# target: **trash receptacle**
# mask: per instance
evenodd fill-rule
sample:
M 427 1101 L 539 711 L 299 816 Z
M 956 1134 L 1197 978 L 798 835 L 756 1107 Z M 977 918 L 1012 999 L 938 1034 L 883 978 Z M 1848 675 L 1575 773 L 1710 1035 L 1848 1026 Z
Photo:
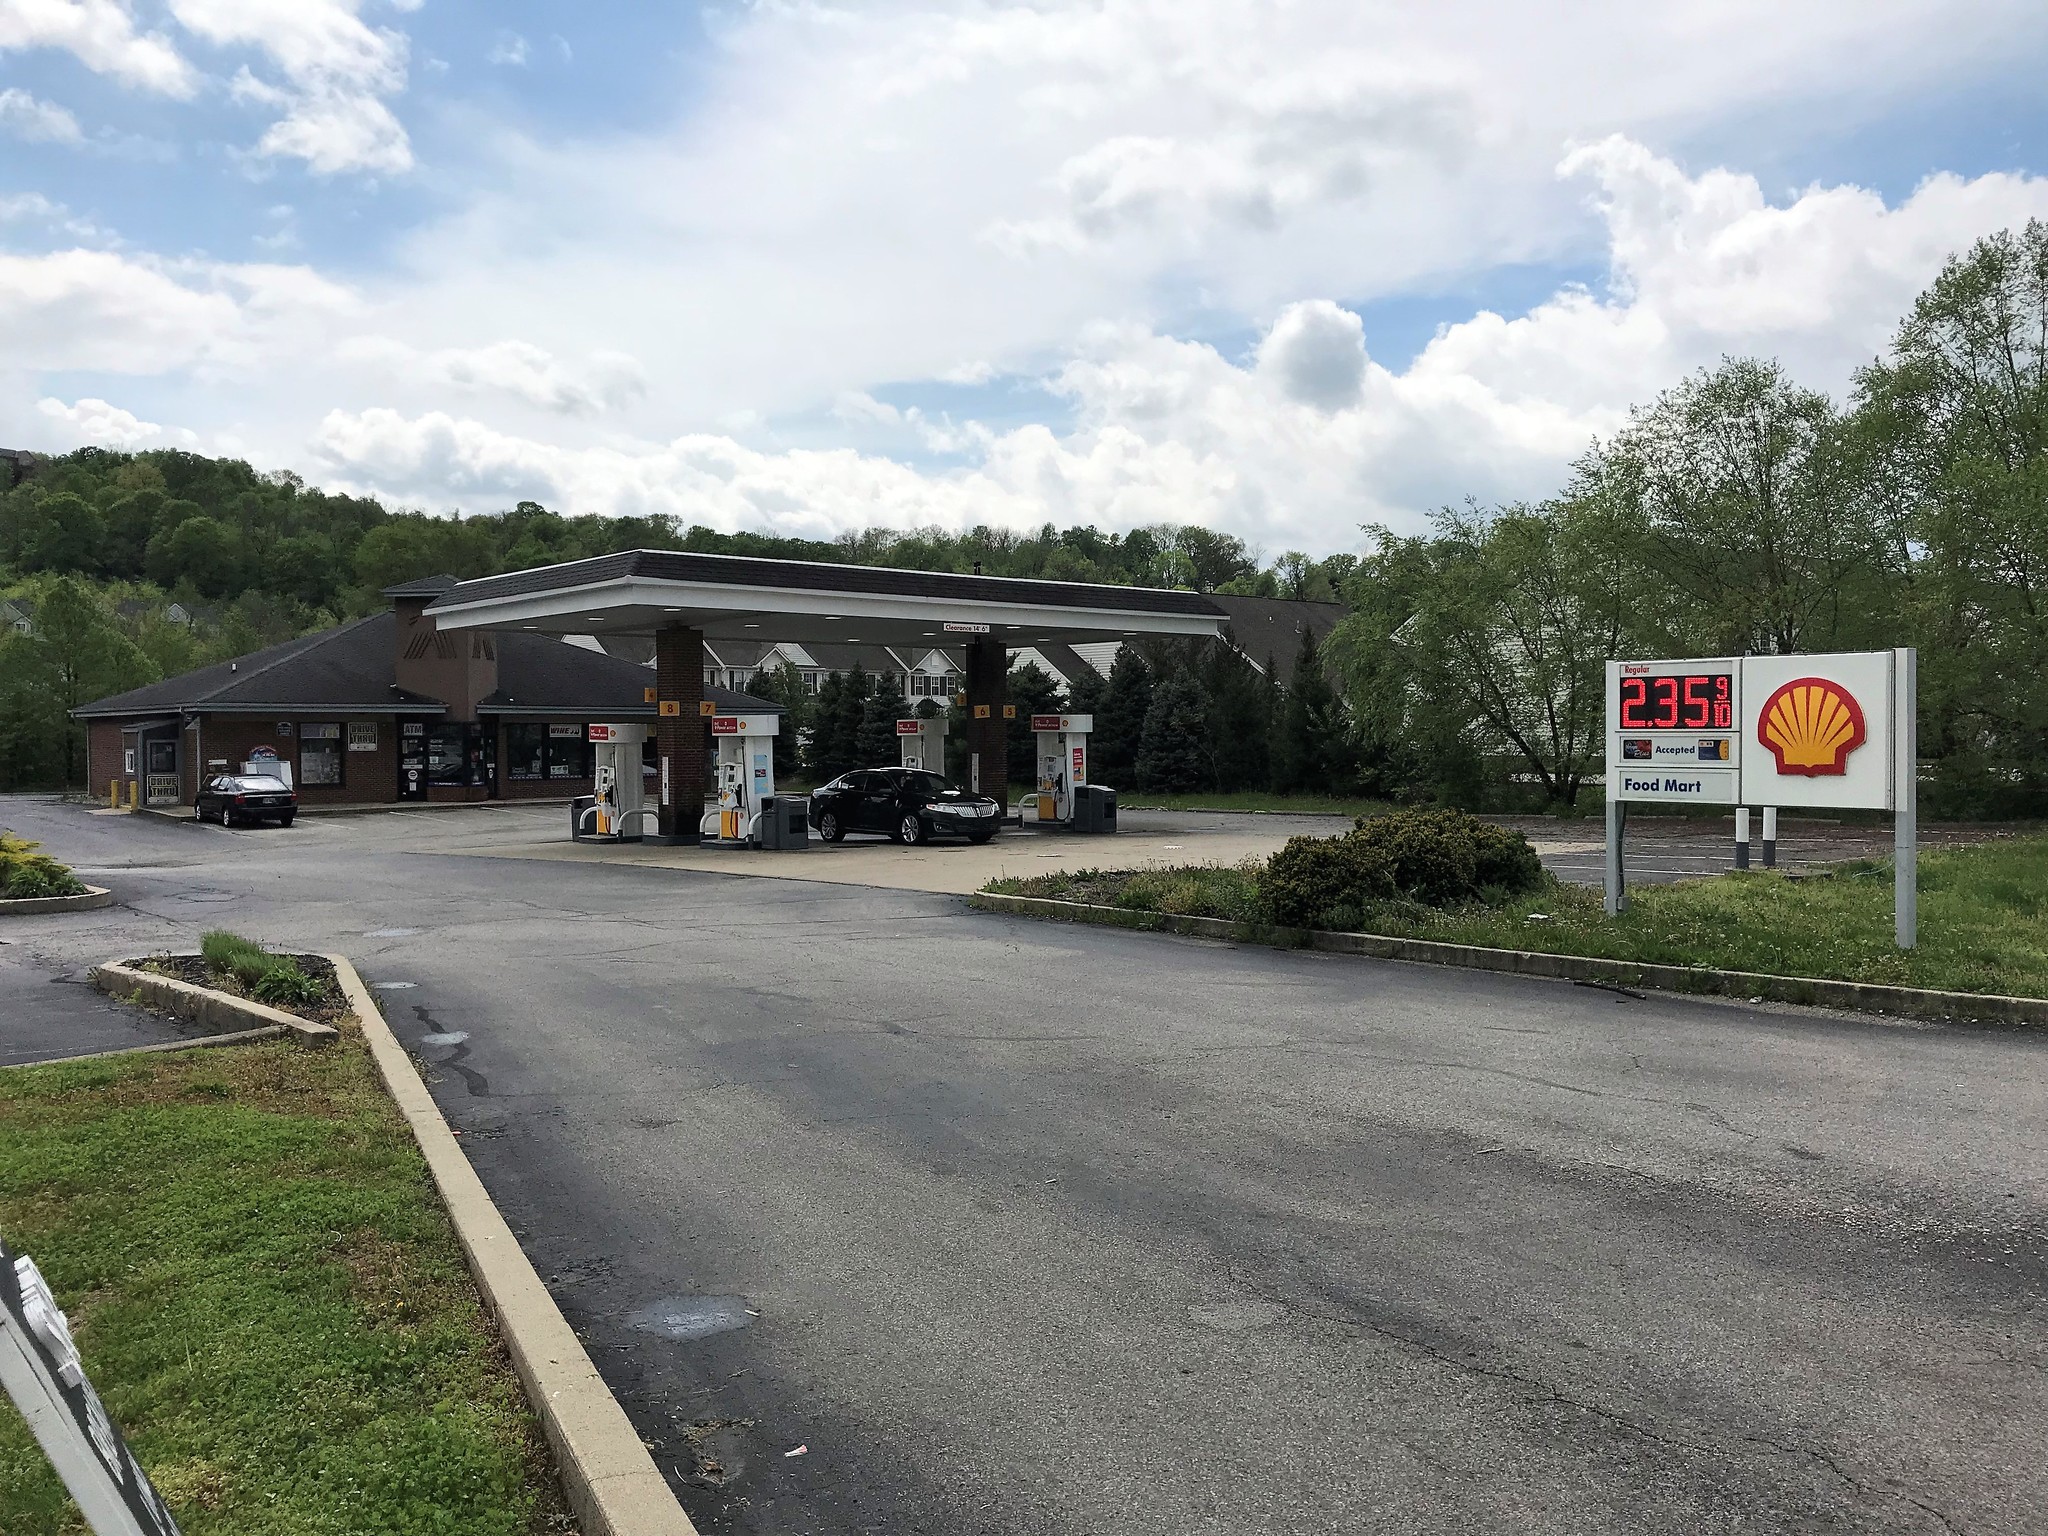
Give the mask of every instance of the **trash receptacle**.
M 1079 785 L 1074 789 L 1074 812 L 1072 828 L 1076 832 L 1104 834 L 1117 832 L 1116 792 L 1113 788 L 1100 785 Z
M 758 825 L 760 846 L 767 850 L 787 851 L 807 848 L 809 841 L 807 797 L 791 795 L 775 795 L 762 797 Z

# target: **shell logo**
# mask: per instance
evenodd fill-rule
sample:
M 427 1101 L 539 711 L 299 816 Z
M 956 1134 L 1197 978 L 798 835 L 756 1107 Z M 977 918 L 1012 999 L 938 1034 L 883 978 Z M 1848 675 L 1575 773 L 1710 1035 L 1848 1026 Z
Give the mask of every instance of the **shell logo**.
M 1790 680 L 1771 693 L 1759 715 L 1758 738 L 1775 755 L 1779 774 L 1813 777 L 1846 774 L 1848 756 L 1866 741 L 1865 715 L 1855 698 L 1837 682 L 1815 676 Z

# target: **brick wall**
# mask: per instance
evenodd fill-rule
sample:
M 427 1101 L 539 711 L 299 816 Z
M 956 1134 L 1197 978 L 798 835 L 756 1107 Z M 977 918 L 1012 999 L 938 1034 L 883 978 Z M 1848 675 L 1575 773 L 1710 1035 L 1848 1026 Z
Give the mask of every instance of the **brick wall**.
M 198 765 L 201 773 L 239 770 L 254 747 L 270 747 L 293 768 L 293 781 L 303 805 L 384 803 L 397 800 L 397 721 L 393 716 L 330 715 L 290 717 L 291 735 L 278 735 L 278 716 L 204 715 L 200 736 L 204 761 Z M 307 723 L 336 723 L 342 727 L 341 754 L 343 783 L 339 786 L 307 786 L 299 764 L 301 728 Z M 350 751 L 346 742 L 350 723 L 374 723 L 378 729 L 375 751 Z M 228 763 L 225 769 L 208 766 L 223 759 Z
M 96 719 L 88 722 L 87 745 L 88 764 L 87 787 L 93 797 L 105 801 L 111 781 L 121 780 L 121 801 L 125 803 L 132 778 L 124 773 L 120 720 Z

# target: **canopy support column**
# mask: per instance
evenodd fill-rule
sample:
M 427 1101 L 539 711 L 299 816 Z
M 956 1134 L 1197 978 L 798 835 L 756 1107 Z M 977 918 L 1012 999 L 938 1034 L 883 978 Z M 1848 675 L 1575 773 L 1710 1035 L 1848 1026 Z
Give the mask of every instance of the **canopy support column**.
M 656 631 L 655 683 L 658 711 L 655 733 L 658 775 L 656 789 L 657 831 L 643 841 L 667 845 L 693 845 L 699 843 L 706 789 L 706 725 L 702 717 L 704 646 L 702 630 L 668 625 Z
M 995 799 L 1008 815 L 1006 706 L 1008 666 L 1007 646 L 999 640 L 973 640 L 966 645 L 965 680 L 967 699 L 966 743 L 969 756 L 968 787 Z

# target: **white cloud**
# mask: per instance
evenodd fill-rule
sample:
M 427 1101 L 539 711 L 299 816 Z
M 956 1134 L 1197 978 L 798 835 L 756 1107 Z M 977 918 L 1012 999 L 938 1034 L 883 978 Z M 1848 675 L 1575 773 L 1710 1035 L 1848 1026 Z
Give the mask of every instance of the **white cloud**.
M 36 256 L 0 255 L 0 333 L 8 337 L 7 366 L 27 372 L 91 370 L 136 376 L 197 368 L 210 376 L 246 377 L 278 355 L 287 355 L 351 303 L 348 293 L 303 267 L 153 262 L 107 251 L 72 249 Z
M 529 62 L 529 46 L 526 39 L 518 33 L 510 31 L 499 31 L 485 56 L 487 63 L 498 66 L 524 67 Z
M 1352 544 L 1366 521 L 1413 528 L 1429 508 L 1464 496 L 1540 496 L 1555 490 L 1588 442 L 1687 371 L 1733 351 L 1784 355 L 1803 379 L 1840 390 L 1856 363 L 1874 354 L 1947 253 L 1974 236 L 2048 212 L 2048 179 L 1935 177 L 1895 207 L 1863 189 L 1817 187 L 1774 205 L 1750 177 L 1718 170 L 1694 176 L 1618 137 L 1572 152 L 1559 170 L 1571 181 L 1589 181 L 1609 238 L 1610 280 L 1602 293 L 1568 288 L 1516 319 L 1484 312 L 1446 328 L 1400 373 L 1370 359 L 1359 316 L 1324 298 L 1284 306 L 1244 363 L 1207 346 L 1129 325 L 1094 326 L 1048 383 L 1074 407 L 1073 428 L 939 426 L 854 390 L 839 396 L 834 415 L 852 425 L 915 428 L 928 450 L 971 455 L 957 472 L 922 471 L 871 453 L 757 450 L 725 437 L 689 435 L 663 443 L 558 443 L 432 410 L 412 417 L 387 408 L 329 413 L 315 439 L 319 457 L 354 483 L 434 504 L 532 496 L 576 512 L 671 512 L 693 521 L 825 534 L 872 526 L 1203 521 L 1267 545 L 1324 549 Z
M 382 98 L 400 93 L 406 84 L 407 38 L 394 30 L 370 27 L 357 15 L 361 0 L 171 0 L 172 12 L 184 27 L 215 46 L 251 46 L 265 52 L 285 83 L 260 80 L 243 67 L 232 84 L 236 97 L 285 110 L 285 116 L 267 130 L 254 149 L 258 157 L 302 159 L 316 173 L 330 175 L 346 171 L 403 172 L 414 164 L 409 137 Z
M 595 351 L 580 364 L 567 363 L 540 347 L 518 340 L 505 340 L 481 347 L 423 351 L 389 337 L 373 336 L 343 342 L 338 354 L 344 359 L 374 364 L 388 376 L 401 376 L 420 383 L 472 393 L 499 393 L 558 414 L 589 415 L 616 409 L 638 398 L 646 390 L 645 375 L 637 361 L 626 353 Z
M 83 138 L 77 119 L 63 106 L 43 101 L 19 88 L 0 89 L 0 129 L 28 142 L 77 143 Z
M 38 411 L 61 425 L 63 439 L 68 443 L 89 443 L 124 450 L 133 450 L 162 435 L 163 429 L 158 424 L 141 420 L 129 411 L 110 405 L 107 401 L 87 397 L 67 406 L 57 398 L 43 398 L 38 403 Z
M 89 68 L 133 86 L 181 99 L 190 98 L 197 86 L 197 74 L 161 33 L 137 33 L 133 16 L 119 0 L 0 0 L 0 49 L 58 48 L 71 53 Z

